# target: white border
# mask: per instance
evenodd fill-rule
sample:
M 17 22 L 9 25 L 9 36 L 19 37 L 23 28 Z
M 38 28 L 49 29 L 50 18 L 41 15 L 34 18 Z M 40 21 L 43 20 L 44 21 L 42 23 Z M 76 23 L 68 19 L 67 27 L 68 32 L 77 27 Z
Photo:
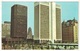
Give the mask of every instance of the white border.
M 78 11 L 79 15 L 78 19 L 79 17 L 78 22 L 78 28 L 79 26 L 78 31 L 78 39 L 79 43 L 78 41 L 79 45 L 78 48 L 79 46 L 79 51 L 80 49 L 80 39 L 79 41 L 80 37 L 80 0 L 79 3 L 79 9 L 78 7 L 79 11 L 79 13 Z
M 1 29 L 2 31 L 2 25 L 1 27 L 2 23 L 2 3 L 0 1 L 0 51 L 2 47 L 1 46 L 1 41 L 2 43 L 1 38 L 2 34 L 1 36 L 2 32 Z
M 42 2 L 43 1 L 48 1 L 46 2 L 51 1 L 80 1 L 78 0 L 1 0 L 4 1 L 38 1 Z

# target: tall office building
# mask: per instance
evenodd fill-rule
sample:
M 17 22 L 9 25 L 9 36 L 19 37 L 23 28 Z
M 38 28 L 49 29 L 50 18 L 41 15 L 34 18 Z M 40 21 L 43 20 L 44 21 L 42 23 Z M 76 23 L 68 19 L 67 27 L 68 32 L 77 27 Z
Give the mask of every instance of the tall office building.
M 61 27 L 61 10 L 60 5 L 55 4 L 57 3 L 51 2 L 35 2 L 34 5 L 34 40 L 38 40 L 37 41 L 39 40 L 40 43 L 45 43 L 43 42 L 51 41 L 52 43 L 57 42 L 62 40 L 62 36 Z
M 56 37 L 57 41 L 60 41 L 62 38 L 62 31 L 61 18 L 61 9 L 60 5 L 56 4 Z
M 62 23 L 62 42 L 65 43 L 78 43 L 78 24 L 77 20 L 73 19 L 74 20 L 69 20 L 65 22 L 64 20 Z
M 27 36 L 27 7 L 26 6 L 15 4 L 17 5 L 13 5 L 11 9 L 11 37 L 14 38 L 26 38 Z

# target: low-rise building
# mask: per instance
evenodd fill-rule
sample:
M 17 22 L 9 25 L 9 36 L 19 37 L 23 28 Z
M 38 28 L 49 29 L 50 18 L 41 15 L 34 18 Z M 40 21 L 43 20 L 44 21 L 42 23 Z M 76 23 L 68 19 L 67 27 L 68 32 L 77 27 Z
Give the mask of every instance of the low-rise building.
M 8 37 L 10 37 L 10 29 L 11 23 L 7 21 L 5 21 L 2 25 L 2 36 L 3 38 Z

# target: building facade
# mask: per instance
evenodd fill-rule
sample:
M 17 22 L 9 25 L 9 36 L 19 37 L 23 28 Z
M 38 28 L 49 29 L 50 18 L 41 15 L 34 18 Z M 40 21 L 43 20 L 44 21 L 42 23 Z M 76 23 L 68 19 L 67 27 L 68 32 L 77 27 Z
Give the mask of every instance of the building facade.
M 61 20 L 60 19 L 61 19 L 61 8 L 60 8 L 60 5 L 57 5 L 56 3 L 53 2 L 36 2 L 34 3 L 34 40 L 40 40 L 40 42 L 43 42 L 43 41 L 51 41 L 53 43 L 59 40 L 61 41 L 62 40 L 62 35 L 61 35 L 62 33 L 61 33 L 61 24 L 60 24 L 61 23 Z M 58 24 L 58 26 L 57 25 Z M 58 19 L 58 20 L 57 19 Z M 58 26 L 59 26 L 59 27 Z M 58 27 L 58 28 L 57 28 Z
M 72 20 L 68 20 L 67 22 L 63 21 L 62 24 L 62 42 L 65 43 L 78 43 L 78 22 L 74 19 Z
M 10 29 L 11 23 L 7 21 L 5 21 L 2 25 L 2 38 L 10 37 Z
M 13 5 L 11 8 L 11 37 L 14 38 L 25 38 L 26 40 L 27 34 L 27 7 L 26 6 L 15 4 L 17 5 Z
M 55 42 L 60 42 L 62 38 L 62 31 L 61 18 L 61 6 L 57 4 L 56 5 L 56 37 L 57 41 Z

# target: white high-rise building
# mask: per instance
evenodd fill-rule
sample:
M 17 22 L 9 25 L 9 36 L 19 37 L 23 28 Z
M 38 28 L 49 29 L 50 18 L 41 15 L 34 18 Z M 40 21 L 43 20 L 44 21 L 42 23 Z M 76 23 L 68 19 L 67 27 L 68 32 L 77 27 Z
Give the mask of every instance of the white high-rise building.
M 59 39 L 61 41 L 62 40 L 62 36 L 61 25 L 61 9 L 60 5 L 55 4 L 57 3 L 51 2 L 35 2 L 34 5 L 34 40 L 39 40 L 39 42 L 50 41 L 53 43 L 58 41 Z

